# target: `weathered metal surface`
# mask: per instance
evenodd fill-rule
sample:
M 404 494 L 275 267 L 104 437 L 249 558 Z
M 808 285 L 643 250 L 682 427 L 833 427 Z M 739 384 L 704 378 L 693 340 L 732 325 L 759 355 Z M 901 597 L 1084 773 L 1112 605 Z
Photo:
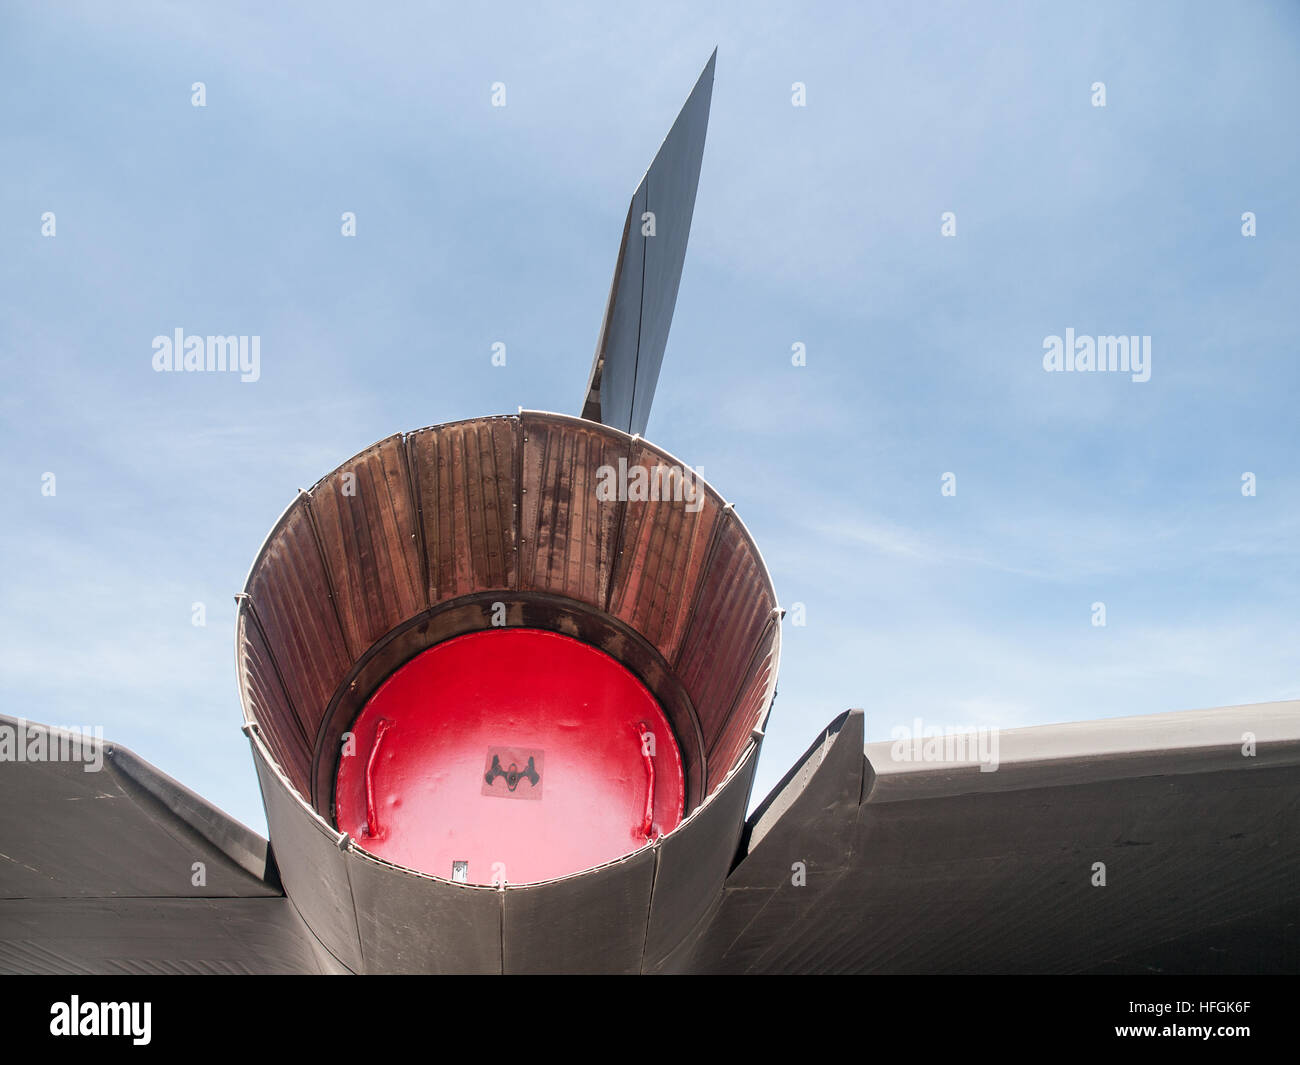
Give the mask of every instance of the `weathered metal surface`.
M 1266 964 L 1295 967 L 1298 956 L 1268 946 L 1286 937 L 1287 905 L 1300 878 L 1300 701 L 1015 730 L 999 734 L 998 769 L 981 773 L 978 762 L 901 761 L 892 743 L 861 746 L 861 711 L 840 717 L 751 819 L 748 851 L 728 880 L 723 903 L 699 945 L 695 965 L 702 972 L 1074 972 L 1131 967 L 1137 959 L 1199 971 L 1232 972 Z M 1219 923 L 1250 944 L 1216 956 Z M 1254 755 L 1243 753 L 1246 733 L 1254 735 Z
M 754 745 L 749 750 L 723 785 L 675 831 L 660 843 L 642 971 L 681 971 L 689 959 L 669 959 L 681 944 L 694 941 L 702 920 L 721 899 L 723 887 L 736 853 L 758 760 L 758 747 Z
M 754 654 L 776 604 L 761 561 L 735 515 L 726 511 L 705 573 L 688 631 L 674 664 L 698 713 L 706 747 L 711 750 L 738 734 L 746 734 L 754 727 L 765 706 L 761 705 L 735 705 L 736 694 L 745 687 L 750 671 L 758 667 Z M 714 766 L 710 776 L 720 779 L 730 767 Z
M 426 555 L 427 603 L 431 605 L 488 588 L 516 588 L 516 558 L 518 461 L 515 453 L 518 418 L 495 417 L 436 426 L 408 434 L 407 447 L 414 473 L 422 548 Z
M 672 320 L 689 234 L 706 137 L 716 52 L 709 61 L 632 198 L 624 228 L 613 281 L 583 407 L 583 416 L 639 436 L 645 431 Z
M 638 973 L 641 968 L 657 848 L 648 846 L 629 857 L 595 869 L 544 884 L 506 887 L 504 903 L 503 943 L 505 973 Z
M 0 900 L 0 975 L 289 975 L 328 972 L 313 952 L 310 936 L 288 899 L 281 896 L 265 898 L 95 898 Z
M 617 469 L 620 460 L 626 463 L 629 447 L 623 438 L 577 420 L 527 412 L 520 417 L 523 463 L 520 503 L 521 589 L 554 593 L 604 609 L 625 505 L 620 500 L 603 501 L 596 495 L 602 469 Z
M 676 461 L 658 450 L 642 445 L 628 464 L 629 477 L 635 476 L 634 470 L 644 471 L 645 482 L 654 486 L 655 494 L 669 494 L 667 499 L 631 501 L 626 505 L 615 584 L 609 610 L 652 641 L 667 660 L 674 661 L 690 619 L 722 504 L 690 470 L 683 471 Z M 689 474 L 690 491 L 679 486 L 682 473 Z
M 346 646 L 304 493 L 284 515 L 249 577 L 245 592 L 252 597 L 257 619 L 276 662 L 303 735 L 313 739 L 332 694 L 353 661 Z
M 424 607 L 425 597 L 416 534 L 416 517 L 404 443 L 400 434 L 377 443 L 322 480 L 310 491 L 310 511 L 350 656 L 353 660 L 383 635 Z
M 742 809 L 752 757 L 681 828 L 635 858 L 541 885 L 494 892 L 419 876 L 337 846 L 254 747 L 277 848 L 292 876 L 294 904 L 273 894 L 188 898 L 175 890 L 176 868 L 206 854 L 209 893 L 252 882 L 254 893 L 270 889 L 247 868 L 258 866 L 260 839 L 137 759 L 112 754 L 81 801 L 80 761 L 5 763 L 0 774 L 0 823 L 8 858 L 0 907 L 0 971 L 22 973 L 408 971 L 604 971 L 955 972 L 1287 972 L 1300 966 L 1294 887 L 1300 876 L 1300 701 L 1025 729 L 1000 734 L 997 771 L 982 774 L 976 759 L 954 764 L 903 760 L 891 742 L 863 747 L 860 710 L 837 718 L 750 819 L 745 854 L 713 901 L 734 809 Z M 295 908 L 329 939 L 339 936 L 330 954 L 298 924 Z M 116 893 L 116 897 L 63 897 L 71 889 Z M 344 967 L 349 920 L 359 946 Z M 102 834 L 102 853 L 87 857 L 84 848 Z M 110 821 L 83 829 L 97 807 Z M 690 906 L 705 916 L 685 932 Z M 1105 864 L 1106 885 L 1095 883 L 1098 861 Z
M 5 754 L 0 763 L 0 899 L 83 897 L 140 897 L 275 896 L 281 893 L 272 873 L 268 883 L 266 841 L 125 748 L 81 734 L 0 715 Z M 203 863 L 203 883 L 195 885 L 195 861 Z M 22 761 L 9 740 L 21 741 Z
M 123 747 L 80 734 L 0 715 L 3 743 L 21 734 L 24 744 L 21 762 L 8 747 L 0 764 L 0 973 L 45 974 L 318 972 L 307 931 L 281 891 L 265 840 Z
M 500 974 L 502 963 L 501 920 L 502 892 L 492 889 L 453 883 L 395 867 L 352 848 L 347 858 L 367 973 Z
M 258 624 L 250 599 L 242 598 L 237 618 L 237 665 L 241 694 L 248 716 L 261 724 L 267 746 L 294 786 L 305 794 L 308 788 L 311 741 L 303 732 L 301 720 L 292 708 L 279 671 Z
M 776 667 L 779 659 L 781 634 L 779 612 L 775 610 L 769 619 L 759 640 L 753 663 L 747 670 L 748 679 L 742 687 L 728 716 L 728 725 L 720 732 L 708 754 L 708 764 L 717 769 L 709 783 L 710 791 L 732 766 L 751 739 L 755 730 L 761 730 L 772 701 L 776 679 Z
M 579 418 L 525 411 L 520 416 L 471 420 L 386 439 L 342 465 L 287 510 L 254 564 L 240 611 L 238 658 L 247 713 L 263 727 L 266 745 L 293 784 L 318 809 L 327 809 L 341 707 L 355 708 L 382 677 L 363 678 L 369 687 L 357 694 L 360 665 L 376 646 L 431 607 L 494 591 L 539 593 L 606 610 L 651 644 L 680 679 L 689 698 L 688 720 L 672 717 L 692 778 L 701 776 L 706 755 L 713 751 L 707 785 L 723 779 L 770 700 L 773 658 L 759 646 L 774 600 L 766 570 L 739 522 L 704 481 L 666 452 Z M 631 488 L 639 474 L 650 488 L 646 499 Z M 617 644 L 603 648 L 616 657 L 633 651 Z M 651 675 L 652 691 L 664 687 Z
M 609 653 L 644 683 L 662 707 L 678 745 L 688 813 L 738 764 L 771 698 L 777 648 L 771 582 L 750 539 L 716 493 L 670 455 L 608 427 L 562 415 L 523 411 L 518 417 L 479 419 L 388 438 L 342 465 L 286 510 L 253 566 L 240 606 L 237 637 L 241 690 L 285 888 L 311 931 L 318 962 L 351 970 L 465 969 L 638 971 L 646 965 L 650 888 L 662 846 L 675 840 L 675 828 L 632 858 L 542 883 L 506 886 L 500 952 L 492 963 L 477 931 L 452 943 L 388 930 L 418 928 L 424 892 L 438 890 L 452 909 L 469 886 L 426 877 L 400 881 L 399 898 L 381 897 L 376 871 L 411 876 L 372 854 L 359 866 L 338 850 L 339 834 L 330 824 L 340 741 L 369 696 L 405 661 L 438 642 L 500 624 L 537 627 L 573 637 Z M 725 801 L 704 809 L 682 850 L 673 844 L 662 884 L 666 910 L 654 922 L 652 966 L 684 957 L 671 937 L 691 933 L 713 907 L 740 832 L 743 807 L 735 782 Z M 627 738 L 639 788 L 648 782 L 633 732 Z M 611 941 L 607 950 L 578 934 L 595 922 Z M 348 871 L 372 880 L 359 902 Z M 644 499 L 632 487 L 639 470 L 652 489 Z M 650 470 L 673 471 L 667 478 L 649 481 Z M 362 821 L 381 816 L 378 798 Z
M 868 802 L 875 804 L 988 792 L 1120 780 L 1151 774 L 1173 775 L 1296 764 L 1296 746 L 1300 739 L 1300 700 L 1067 723 L 998 732 L 998 770 L 981 772 L 978 758 L 941 761 L 893 758 L 895 743 L 872 743 L 865 749 L 875 772 Z
M 1300 974 L 1300 898 L 1293 896 L 1252 914 L 1221 922 L 1213 922 L 1213 915 L 1206 924 L 1187 927 L 1160 943 L 1124 952 L 1084 972 L 1088 974 L 1107 975 L 1125 974 L 1148 976 L 1161 973 L 1195 975 L 1256 974 Z
M 342 836 L 333 830 L 293 792 L 289 783 L 271 762 L 260 739 L 254 731 L 250 739 L 277 863 L 284 889 L 308 927 L 334 958 L 353 973 L 364 968 L 352 895 L 347 862 L 339 846 Z

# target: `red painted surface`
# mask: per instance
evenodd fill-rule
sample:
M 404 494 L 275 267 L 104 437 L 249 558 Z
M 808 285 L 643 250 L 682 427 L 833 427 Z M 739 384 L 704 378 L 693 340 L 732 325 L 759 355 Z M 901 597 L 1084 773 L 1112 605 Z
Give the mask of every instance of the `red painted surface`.
M 542 630 L 502 628 L 468 634 L 431 647 L 392 674 L 366 704 L 353 726 L 354 750 L 341 756 L 336 789 L 336 823 L 365 849 L 398 864 L 450 879 L 455 861 L 468 861 L 469 884 L 525 883 L 569 874 L 632 852 L 678 825 L 684 810 L 684 775 L 680 753 L 663 711 L 645 687 L 615 659 L 575 639 Z

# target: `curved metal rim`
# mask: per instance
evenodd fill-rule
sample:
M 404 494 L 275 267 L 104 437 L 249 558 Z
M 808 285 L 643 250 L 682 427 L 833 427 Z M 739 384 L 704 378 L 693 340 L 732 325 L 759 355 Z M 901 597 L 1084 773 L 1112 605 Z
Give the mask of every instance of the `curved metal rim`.
M 447 600 L 410 617 L 384 635 L 362 654 L 338 684 L 327 707 L 313 744 L 311 772 L 312 804 L 314 809 L 322 797 L 317 794 L 322 768 L 321 757 L 329 745 L 325 741 L 337 725 L 343 698 L 354 691 L 354 683 L 363 671 L 375 658 L 383 656 L 392 642 L 411 630 L 426 624 L 437 616 L 498 599 L 509 599 L 516 602 L 531 602 L 542 607 L 551 605 L 593 618 L 612 631 L 634 640 L 643 652 L 662 667 L 677 702 L 693 728 L 694 757 L 698 763 L 699 791 L 698 806 L 707 795 L 708 752 L 704 744 L 698 712 L 690 696 L 658 649 L 640 633 L 620 619 L 603 613 L 589 604 L 551 593 L 525 592 L 509 589 L 486 589 Z M 662 696 L 636 668 L 598 645 L 570 634 L 564 634 L 613 658 L 648 688 L 667 716 L 674 741 L 685 755 L 686 748 Z M 438 644 L 481 629 L 468 629 L 434 641 L 393 665 L 374 687 L 355 696 L 354 701 L 360 709 L 396 669 Z M 336 764 L 327 771 L 330 787 L 327 809 L 335 807 Z
M 753 737 L 747 742 L 736 762 L 716 788 L 671 831 L 642 847 L 602 863 L 558 877 L 537 881 L 510 883 L 497 887 L 456 882 L 436 875 L 397 864 L 363 848 L 355 838 L 337 830 L 306 802 L 286 776 L 264 741 L 260 728 L 255 725 L 246 732 L 255 755 L 279 780 L 298 808 L 338 846 L 347 838 L 346 849 L 391 870 L 424 880 L 472 891 L 508 892 L 514 889 L 535 888 L 572 880 L 621 865 L 661 846 L 697 818 L 706 807 L 720 799 L 725 789 L 736 780 L 751 758 L 757 757 L 761 741 Z
M 246 732 L 265 762 L 283 781 L 297 803 L 337 841 L 343 837 L 298 793 L 260 735 L 261 725 L 251 716 L 240 658 L 240 623 L 250 598 L 250 584 L 272 542 L 293 512 L 315 489 L 363 455 L 396 437 L 404 440 L 417 433 L 478 422 L 501 420 L 520 422 L 524 416 L 537 416 L 600 431 L 630 444 L 643 445 L 681 467 L 695 470 L 676 456 L 644 437 L 574 415 L 519 407 L 515 414 L 494 414 L 434 424 L 387 435 L 342 461 L 306 490 L 300 488 L 266 535 L 249 569 L 239 599 L 234 634 L 236 673 Z M 672 830 L 646 846 L 652 848 L 674 835 L 719 795 L 751 756 L 756 757 L 774 698 L 781 657 L 781 621 L 784 615 L 765 558 L 738 512 L 703 475 L 695 475 L 723 512 L 729 512 L 758 563 L 764 586 L 771 599 L 776 620 L 772 650 L 773 664 L 748 740 L 735 763 L 711 792 L 703 782 L 704 795 L 698 805 Z M 648 849 L 643 847 L 609 862 L 550 880 L 534 882 L 530 886 L 553 883 L 622 863 Z M 455 882 L 393 864 L 350 841 L 350 845 L 378 863 L 424 878 L 450 884 Z

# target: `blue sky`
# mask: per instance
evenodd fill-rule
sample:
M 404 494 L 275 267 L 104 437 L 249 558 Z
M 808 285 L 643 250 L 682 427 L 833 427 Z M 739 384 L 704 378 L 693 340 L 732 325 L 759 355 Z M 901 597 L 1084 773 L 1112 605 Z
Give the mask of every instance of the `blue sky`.
M 719 49 L 710 128 L 687 262 L 648 437 L 703 471 L 752 528 L 786 607 L 803 602 L 808 624 L 786 628 L 783 669 L 754 797 L 760 799 L 835 713 L 861 705 L 871 740 L 901 723 L 1006 727 L 1300 697 L 1298 337 L 1300 10 L 1294 4 L 856 5 L 535 5 L 27 4 L 0 9 L 0 339 L 4 506 L 0 657 L 4 712 L 50 723 L 95 725 L 255 828 L 265 828 L 233 674 L 233 599 L 265 534 L 294 493 L 372 442 L 399 430 L 524 407 L 577 412 L 630 195 L 715 44 Z M 180 326 L 189 333 L 260 335 L 261 379 L 153 372 L 151 340 Z M 1044 372 L 1043 339 L 1066 332 L 1151 336 L 1152 378 Z M 356 212 L 358 236 L 340 236 L 341 212 Z M 192 82 L 206 83 L 207 107 L 190 106 Z M 942 212 L 956 213 L 957 236 L 940 236 Z M 791 106 L 791 83 L 806 84 L 807 107 Z M 191 625 L 192 602 L 207 604 L 207 626 Z M 506 107 L 491 107 L 492 83 L 506 84 Z M 957 495 L 940 495 L 942 473 L 956 473 Z M 507 344 L 507 366 L 490 365 L 495 341 Z M 1256 213 L 1257 236 L 1241 236 L 1244 211 Z M 57 236 L 40 235 L 45 211 L 56 213 Z M 42 473 L 56 473 L 57 495 L 41 495 Z M 791 366 L 793 343 L 806 344 L 807 366 Z

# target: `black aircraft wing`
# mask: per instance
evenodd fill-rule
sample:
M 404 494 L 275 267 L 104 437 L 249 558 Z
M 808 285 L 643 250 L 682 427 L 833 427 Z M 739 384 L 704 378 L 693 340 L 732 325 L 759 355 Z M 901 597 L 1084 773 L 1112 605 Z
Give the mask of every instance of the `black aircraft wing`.
M 264 839 L 120 746 L 0 715 L 0 740 L 6 764 L 0 775 L 0 973 L 284 973 L 321 971 L 310 944 L 311 937 L 280 888 Z
M 1300 961 L 1300 700 L 1018 729 L 1000 733 L 998 768 L 982 772 L 977 761 L 930 760 L 908 740 L 864 745 L 862 710 L 839 717 L 749 820 L 742 856 L 726 883 L 718 909 L 696 943 L 686 968 L 711 972 L 1177 972 L 1182 973 L 1295 972 Z

